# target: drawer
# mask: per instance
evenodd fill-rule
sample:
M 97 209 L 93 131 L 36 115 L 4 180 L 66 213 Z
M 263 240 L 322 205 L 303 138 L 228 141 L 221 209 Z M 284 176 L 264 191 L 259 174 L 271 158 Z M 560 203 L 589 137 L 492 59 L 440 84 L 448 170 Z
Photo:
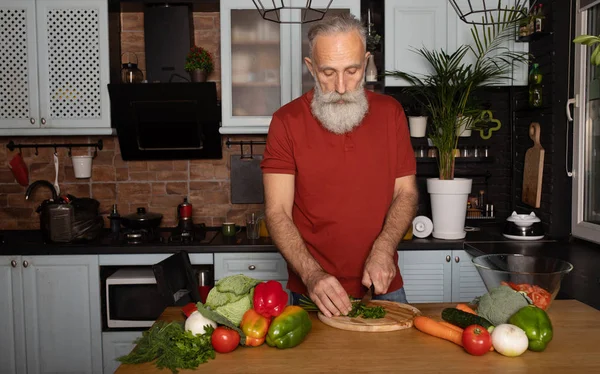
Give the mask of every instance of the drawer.
M 287 280 L 287 264 L 283 257 L 278 253 L 215 253 L 214 256 L 215 281 L 231 275 L 242 274 L 256 279 L 265 280 Z

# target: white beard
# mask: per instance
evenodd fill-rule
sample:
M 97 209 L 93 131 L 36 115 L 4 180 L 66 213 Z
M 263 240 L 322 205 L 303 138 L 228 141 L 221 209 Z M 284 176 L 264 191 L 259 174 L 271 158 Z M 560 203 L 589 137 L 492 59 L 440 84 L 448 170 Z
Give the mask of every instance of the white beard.
M 326 129 L 336 134 L 344 134 L 350 132 L 361 123 L 368 110 L 368 101 L 363 87 L 364 85 L 363 81 L 354 91 L 348 91 L 341 95 L 335 91 L 324 93 L 315 78 L 315 86 L 314 95 L 311 104 L 311 109 L 313 114 L 322 124 Z M 341 99 L 344 103 L 338 103 Z

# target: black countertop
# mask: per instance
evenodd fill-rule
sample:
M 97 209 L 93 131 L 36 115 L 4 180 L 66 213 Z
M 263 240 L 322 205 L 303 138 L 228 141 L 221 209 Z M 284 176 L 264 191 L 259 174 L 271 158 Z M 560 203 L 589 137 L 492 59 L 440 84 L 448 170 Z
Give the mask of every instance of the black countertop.
M 497 225 L 482 226 L 480 231 L 468 232 L 464 240 L 441 240 L 432 238 L 407 240 L 399 244 L 398 250 L 438 250 L 463 249 L 474 256 L 492 253 L 518 253 L 528 255 L 541 255 L 563 259 L 573 264 L 574 270 L 564 278 L 558 298 L 574 298 L 600 310 L 600 245 L 575 239 L 564 241 L 545 240 L 537 241 L 516 241 L 505 239 L 501 234 L 501 228 Z M 216 235 L 208 243 L 196 244 L 184 244 L 162 243 L 131 245 L 119 245 L 106 240 L 81 243 L 47 244 L 43 240 L 40 230 L 0 231 L 0 255 L 53 255 L 102 254 L 129 254 L 172 253 L 183 250 L 193 253 L 258 252 L 276 252 L 277 250 L 270 238 L 261 238 L 257 240 L 248 240 L 244 231 L 232 238 L 223 237 L 218 228 L 210 228 Z

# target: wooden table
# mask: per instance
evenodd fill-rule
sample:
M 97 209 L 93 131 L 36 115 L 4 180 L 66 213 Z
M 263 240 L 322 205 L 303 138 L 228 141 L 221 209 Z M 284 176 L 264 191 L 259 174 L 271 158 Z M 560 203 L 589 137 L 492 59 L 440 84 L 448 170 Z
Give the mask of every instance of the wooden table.
M 574 300 L 555 300 L 549 311 L 554 329 L 554 338 L 545 351 L 540 353 L 529 351 L 516 358 L 505 357 L 495 352 L 491 352 L 479 357 L 468 355 L 461 346 L 424 334 L 413 328 L 401 331 L 376 333 L 342 331 L 325 325 L 312 312 L 313 328 L 305 341 L 295 348 L 281 350 L 264 345 L 254 348 L 240 347 L 228 354 L 217 354 L 215 359 L 201 365 L 195 370 L 182 370 L 180 373 L 307 373 L 361 373 L 427 372 L 456 373 L 486 372 L 486 374 L 501 373 L 600 373 L 600 311 Z M 139 373 L 152 373 L 171 374 L 168 370 L 158 370 L 152 362 L 138 365 L 120 365 L 116 374 Z M 439 317 L 442 309 L 456 304 L 413 304 L 425 315 Z M 178 308 L 167 308 L 159 319 L 168 321 L 185 319 Z

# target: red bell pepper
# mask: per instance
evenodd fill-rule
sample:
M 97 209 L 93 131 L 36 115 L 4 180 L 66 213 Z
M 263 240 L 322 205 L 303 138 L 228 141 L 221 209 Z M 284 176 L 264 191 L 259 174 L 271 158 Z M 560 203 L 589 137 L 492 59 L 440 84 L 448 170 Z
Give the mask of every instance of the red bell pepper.
M 195 311 L 197 311 L 196 303 L 188 303 L 188 304 L 182 307 L 182 311 L 186 317 L 188 317 Z
M 253 308 L 261 315 L 267 318 L 275 317 L 279 316 L 287 305 L 288 299 L 288 294 L 283 289 L 281 283 L 271 280 L 270 281 L 264 282 L 257 285 L 254 290 L 253 303 Z

